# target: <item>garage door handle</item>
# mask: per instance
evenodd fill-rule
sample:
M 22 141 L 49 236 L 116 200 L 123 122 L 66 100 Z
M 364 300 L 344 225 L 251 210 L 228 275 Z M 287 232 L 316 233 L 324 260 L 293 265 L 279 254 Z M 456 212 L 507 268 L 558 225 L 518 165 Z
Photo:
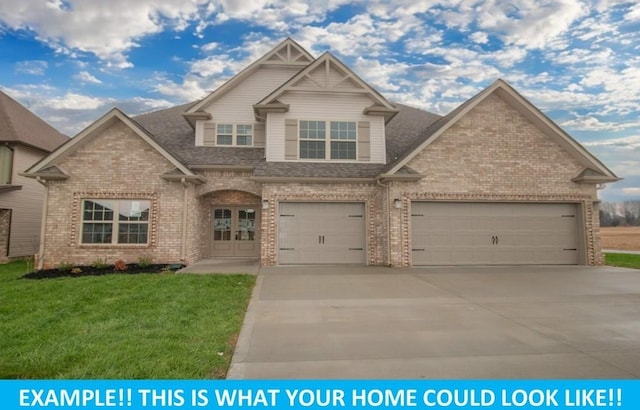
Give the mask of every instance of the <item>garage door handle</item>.
M 412 248 L 412 251 L 425 251 L 425 248 Z
M 287 251 L 291 250 L 295 250 L 295 248 L 280 248 L 278 249 Z
M 326 243 L 325 242 L 325 238 L 324 235 L 319 235 L 319 242 L 317 243 L 322 244 Z
M 362 248 L 348 248 L 350 250 L 354 250 L 361 251 L 364 249 Z
M 577 251 L 577 248 L 565 248 L 562 250 L 567 251 Z

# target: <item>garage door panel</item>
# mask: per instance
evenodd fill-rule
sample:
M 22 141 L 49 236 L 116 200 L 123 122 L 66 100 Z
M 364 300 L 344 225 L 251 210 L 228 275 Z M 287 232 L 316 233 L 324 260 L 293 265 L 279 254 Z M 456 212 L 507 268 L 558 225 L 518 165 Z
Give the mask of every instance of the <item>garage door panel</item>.
M 280 210 L 279 227 L 279 264 L 362 264 L 366 262 L 365 224 L 364 203 L 288 203 L 284 202 L 279 204 Z
M 577 206 L 572 204 L 472 203 L 459 203 L 417 202 L 412 204 L 412 249 L 425 249 L 419 252 L 413 251 L 413 265 L 464 264 L 574 264 L 579 263 L 577 217 Z

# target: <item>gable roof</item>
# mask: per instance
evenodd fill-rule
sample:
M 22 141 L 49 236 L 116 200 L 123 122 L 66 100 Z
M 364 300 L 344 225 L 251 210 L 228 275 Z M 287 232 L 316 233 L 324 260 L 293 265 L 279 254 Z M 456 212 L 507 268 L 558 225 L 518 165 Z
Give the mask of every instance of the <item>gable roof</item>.
M 393 174 L 397 172 L 424 149 L 439 138 L 442 134 L 456 123 L 465 115 L 489 96 L 495 93 L 508 104 L 522 114 L 537 127 L 550 137 L 555 139 L 557 143 L 585 167 L 599 173 L 601 177 L 601 182 L 614 182 L 620 179 L 601 162 L 574 139 L 531 103 L 520 94 L 504 80 L 498 79 L 492 84 L 445 116 L 434 122 L 426 131 L 422 139 L 415 142 L 413 147 L 409 148 L 404 155 L 389 165 L 386 171 L 387 174 Z
M 327 51 L 310 64 L 256 104 L 253 106 L 256 111 L 267 108 L 271 104 L 282 105 L 278 100 L 282 95 L 290 91 L 333 92 L 361 93 L 369 96 L 375 102 L 372 106 L 365 108 L 365 114 L 370 114 L 383 115 L 387 123 L 397 112 L 396 107 L 392 104 L 377 91 L 360 78 L 337 58 Z M 332 69 L 337 70 L 342 73 L 342 78 L 334 82 L 330 82 L 329 73 Z M 310 74 L 317 70 L 321 70 L 325 73 L 319 81 L 311 77 Z M 307 79 L 314 86 L 304 86 L 300 84 Z M 341 87 L 341 84 L 350 86 L 345 89 Z
M 276 46 L 270 51 L 237 74 L 203 99 L 191 106 L 183 115 L 193 127 L 195 119 L 210 119 L 210 114 L 202 110 L 206 107 L 221 97 L 257 70 L 261 65 L 286 65 L 304 67 L 308 66 L 315 59 L 311 54 L 291 38 L 287 38 Z
M 0 142 L 6 142 L 19 143 L 45 151 L 49 153 L 69 139 L 43 120 L 0 90 Z
M 61 160 L 90 140 L 116 121 L 120 121 L 151 146 L 161 155 L 174 165 L 178 171 L 188 178 L 194 178 L 198 177 L 156 140 L 150 133 L 134 120 L 129 117 L 117 108 L 113 108 L 99 119 L 83 130 L 73 138 L 24 172 L 23 175 L 33 177 L 38 176 L 47 179 L 48 174 L 55 175 L 59 178 L 62 172 L 55 166 Z M 51 169 L 55 169 L 60 172 L 50 172 Z

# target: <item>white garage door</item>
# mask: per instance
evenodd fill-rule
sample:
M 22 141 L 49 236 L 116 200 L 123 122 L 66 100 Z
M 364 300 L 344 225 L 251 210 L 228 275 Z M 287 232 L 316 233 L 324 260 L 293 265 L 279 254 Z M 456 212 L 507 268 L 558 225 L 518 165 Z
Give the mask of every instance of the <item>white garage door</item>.
M 412 257 L 413 265 L 469 265 L 532 264 L 579 264 L 578 225 L 577 205 L 573 204 L 534 204 L 414 202 L 412 206 Z
M 279 264 L 364 264 L 366 260 L 365 229 L 365 219 L 364 204 L 360 203 L 279 203 Z

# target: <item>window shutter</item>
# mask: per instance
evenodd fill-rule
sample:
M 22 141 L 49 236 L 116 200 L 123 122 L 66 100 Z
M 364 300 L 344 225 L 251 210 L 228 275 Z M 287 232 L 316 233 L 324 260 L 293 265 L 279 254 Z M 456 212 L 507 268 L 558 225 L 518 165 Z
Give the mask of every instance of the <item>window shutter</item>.
M 285 119 L 285 160 L 294 160 L 298 159 L 298 121 L 293 119 Z
M 363 161 L 370 161 L 370 125 L 369 121 L 358 121 L 358 160 Z
M 254 142 L 253 142 L 255 147 L 264 147 L 266 138 L 265 133 L 265 125 L 264 121 L 259 123 L 254 123 L 253 127 L 254 131 Z
M 203 146 L 215 146 L 216 136 L 216 124 L 207 122 L 208 123 L 204 123 L 203 132 Z

